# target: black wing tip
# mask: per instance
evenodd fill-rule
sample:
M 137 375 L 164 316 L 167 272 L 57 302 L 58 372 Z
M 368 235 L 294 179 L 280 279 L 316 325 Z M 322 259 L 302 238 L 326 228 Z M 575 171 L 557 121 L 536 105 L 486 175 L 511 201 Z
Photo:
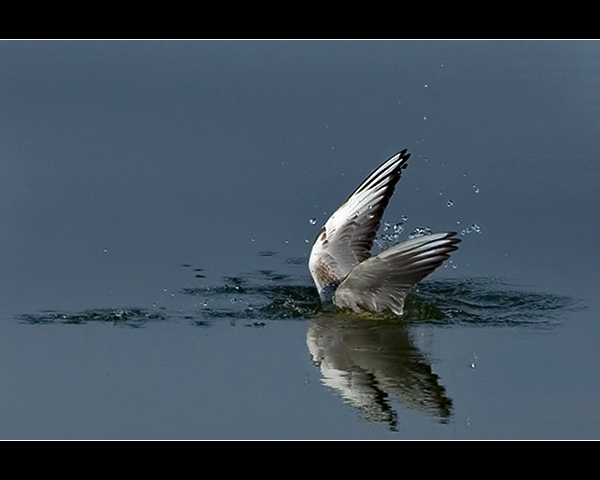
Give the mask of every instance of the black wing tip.
M 450 251 L 454 251 L 458 250 L 458 244 L 461 243 L 462 239 L 456 237 L 457 233 L 457 232 L 452 231 L 454 232 L 447 232 L 446 236 L 446 240 L 450 241 L 449 246 Z
M 398 156 L 399 166 L 400 169 L 405 169 L 408 165 L 407 160 L 410 158 L 411 154 L 409 153 L 407 148 L 406 148 L 402 150 L 395 156 Z
M 393 193 L 395 186 L 401 177 L 402 169 L 406 168 L 408 159 L 410 156 L 406 148 L 389 158 L 383 163 L 369 174 L 369 175 L 352 193 L 348 198 L 350 198 L 356 193 L 376 185 L 384 183 L 388 185 L 389 191 L 386 196 L 388 200 Z
M 455 243 L 459 243 L 463 240 L 460 240 L 462 239 L 455 237 L 459 234 L 455 231 L 451 231 L 446 233 L 446 238 L 451 240 Z

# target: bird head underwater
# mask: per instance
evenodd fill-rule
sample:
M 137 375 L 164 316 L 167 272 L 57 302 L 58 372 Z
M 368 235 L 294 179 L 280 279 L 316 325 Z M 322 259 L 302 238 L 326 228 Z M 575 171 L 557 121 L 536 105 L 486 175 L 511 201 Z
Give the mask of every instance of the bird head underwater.
M 372 256 L 371 249 L 384 212 L 410 156 L 405 149 L 389 159 L 371 173 L 330 217 L 317 235 L 309 257 L 309 269 L 319 292 L 321 302 L 343 308 L 348 308 L 356 312 L 379 312 L 390 311 L 397 315 L 402 315 L 406 296 L 413 286 L 422 280 L 450 258 L 450 253 L 456 250 L 460 239 L 456 238 L 456 232 L 437 233 L 411 239 L 395 245 Z

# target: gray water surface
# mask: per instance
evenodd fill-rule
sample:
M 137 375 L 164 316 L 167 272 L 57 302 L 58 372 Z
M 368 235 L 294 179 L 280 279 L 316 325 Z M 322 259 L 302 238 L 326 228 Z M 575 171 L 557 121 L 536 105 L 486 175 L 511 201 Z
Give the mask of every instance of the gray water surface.
M 376 439 L 599 438 L 599 317 L 597 289 L 599 199 L 600 44 L 596 42 L 378 41 L 83 41 L 31 42 L 0 42 L 0 384 L 0 438 L 11 439 L 265 439 Z M 451 260 L 412 292 L 403 318 L 323 310 L 307 269 L 307 256 L 320 227 L 372 169 L 404 147 L 413 155 L 385 214 L 375 250 L 422 232 L 456 230 L 463 241 Z

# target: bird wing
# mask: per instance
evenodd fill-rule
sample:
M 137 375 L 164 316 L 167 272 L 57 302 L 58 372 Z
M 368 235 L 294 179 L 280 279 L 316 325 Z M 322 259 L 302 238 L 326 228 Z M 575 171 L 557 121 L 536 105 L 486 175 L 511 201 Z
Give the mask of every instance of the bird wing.
M 312 248 L 309 260 L 309 268 L 320 293 L 328 286 L 336 287 L 350 272 L 354 267 L 371 256 L 371 248 L 385 209 L 410 155 L 405 149 L 385 162 L 368 176 L 339 208 L 332 214 L 319 233 Z
M 428 235 L 412 239 L 389 248 L 357 265 L 341 283 L 335 292 L 334 301 L 335 306 L 350 308 L 357 311 L 364 310 L 377 311 L 390 310 L 398 315 L 402 313 L 406 295 L 413 286 L 431 273 L 445 261 L 449 258 L 451 252 L 457 249 L 457 245 L 460 241 L 453 232 Z

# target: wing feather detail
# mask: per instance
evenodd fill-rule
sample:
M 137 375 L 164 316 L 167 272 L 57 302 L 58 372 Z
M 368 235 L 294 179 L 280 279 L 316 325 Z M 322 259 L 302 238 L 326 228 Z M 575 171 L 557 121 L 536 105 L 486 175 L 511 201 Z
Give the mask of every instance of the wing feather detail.
M 371 249 L 385 209 L 401 176 L 402 169 L 406 167 L 410 155 L 405 149 L 390 158 L 368 176 L 354 191 L 345 202 L 330 217 L 316 237 L 309 259 L 309 268 L 320 293 L 328 287 L 336 288 L 356 266 L 371 257 Z
M 413 286 L 431 273 L 450 257 L 450 253 L 456 250 L 460 239 L 456 238 L 456 232 L 448 232 L 429 235 L 409 240 L 389 248 L 359 264 L 351 272 L 341 283 L 335 292 L 333 300 L 335 305 L 344 308 L 349 308 L 356 311 L 367 310 L 377 312 L 389 310 L 399 315 L 402 313 L 406 295 Z

